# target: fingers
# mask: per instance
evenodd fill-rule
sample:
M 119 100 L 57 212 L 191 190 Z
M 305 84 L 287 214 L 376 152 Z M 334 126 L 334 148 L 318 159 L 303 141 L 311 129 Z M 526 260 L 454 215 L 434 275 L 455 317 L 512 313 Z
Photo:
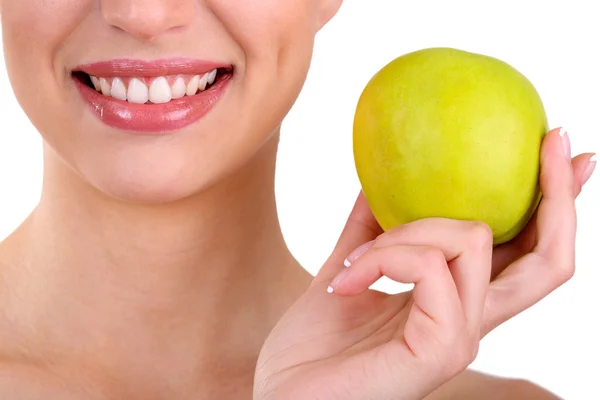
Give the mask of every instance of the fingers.
M 539 205 L 535 222 L 536 240 L 533 252 L 520 258 L 504 270 L 490 285 L 487 301 L 482 334 L 486 334 L 492 329 L 536 303 L 571 277 L 574 271 L 576 218 L 575 203 L 577 180 L 574 176 L 570 158 L 565 157 L 564 149 L 568 147 L 568 134 L 552 130 L 546 137 L 542 146 L 540 184 L 542 192 L 542 200 Z
M 415 276 L 407 276 L 407 267 L 418 270 L 430 267 L 433 248 L 444 257 L 451 279 L 448 284 L 456 291 L 469 326 L 479 326 L 483 311 L 490 274 L 493 237 L 489 227 L 481 223 L 438 218 L 420 220 L 395 228 L 379 236 L 367 250 L 336 278 L 332 281 L 330 291 L 340 295 L 353 295 L 362 292 L 382 276 L 404 283 Z M 440 293 L 433 291 L 428 296 L 439 297 Z
M 353 208 L 337 243 L 332 253 L 327 261 L 321 269 L 314 280 L 313 285 L 318 282 L 326 281 L 327 285 L 340 271 L 344 269 L 344 261 L 348 254 L 361 245 L 374 239 L 383 232 L 372 213 L 369 207 L 362 190 L 358 196 Z
M 576 224 L 575 195 L 575 182 L 569 153 L 568 158 L 564 156 L 564 147 L 570 148 L 567 132 L 561 131 L 563 135 L 553 132 L 542 145 L 540 182 L 543 198 L 539 205 L 536 222 L 537 226 L 537 242 L 535 251 L 543 257 L 564 265 L 570 265 L 574 263 L 574 248 Z
M 571 163 L 573 171 L 574 187 L 574 196 L 577 197 L 581 192 L 584 186 L 587 182 L 594 170 L 596 162 L 594 153 L 584 153 L 572 158 Z
M 523 255 L 533 250 L 535 244 L 537 219 L 535 215 L 534 216 L 520 234 L 510 242 L 496 247 L 493 254 L 492 271 L 492 278 L 496 277 L 505 267 Z M 593 169 L 595 162 L 589 160 L 595 155 L 592 153 L 586 153 L 574 157 L 571 161 L 573 171 L 574 187 L 574 194 L 576 198 L 579 195 L 591 169 Z
M 332 284 L 330 292 L 335 290 L 337 294 L 350 295 L 360 293 L 382 276 L 386 276 L 395 281 L 403 283 L 415 283 L 413 294 L 415 303 L 432 321 L 446 325 L 462 315 L 462 309 L 457 291 L 443 252 L 434 247 L 406 245 L 390 245 L 392 246 L 373 247 L 356 260 L 352 267 L 345 269 Z

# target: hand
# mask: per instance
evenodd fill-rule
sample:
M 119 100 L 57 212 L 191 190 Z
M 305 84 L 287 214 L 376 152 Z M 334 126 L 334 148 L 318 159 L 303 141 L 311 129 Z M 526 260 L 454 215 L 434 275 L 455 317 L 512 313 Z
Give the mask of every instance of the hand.
M 371 214 L 364 197 L 360 195 L 337 245 L 308 290 L 285 314 L 268 337 L 260 353 L 255 376 L 254 399 L 317 400 L 359 400 L 367 399 L 386 400 L 421 399 L 467 367 L 475 358 L 481 337 L 503 322 L 541 299 L 571 276 L 574 260 L 575 218 L 574 199 L 581 185 L 583 170 L 588 166 L 589 154 L 574 158 L 572 165 L 564 154 L 558 132 L 547 134 L 542 150 L 541 186 L 543 197 L 536 218 L 515 241 L 493 250 L 490 229 L 482 223 L 433 218 L 404 225 L 383 233 Z M 396 281 L 415 284 L 413 291 L 390 296 L 367 288 L 382 276 L 386 276 Z M 530 246 L 532 252 L 518 258 Z
M 571 152 L 568 134 L 564 131 L 556 129 L 548 134 L 542 148 L 542 168 L 540 176 L 540 183 L 544 197 L 532 219 L 518 236 L 511 241 L 496 247 L 493 254 L 492 274 L 493 284 L 486 300 L 486 307 L 489 311 L 490 317 L 482 328 L 482 336 L 488 333 L 503 322 L 523 311 L 569 280 L 575 271 L 575 254 L 576 214 L 573 200 L 580 194 L 583 187 L 593 173 L 596 163 L 593 153 L 583 153 L 571 159 L 572 174 L 559 161 L 558 149 L 561 143 L 566 157 L 570 157 Z M 491 306 L 494 304 L 503 304 L 501 308 Z

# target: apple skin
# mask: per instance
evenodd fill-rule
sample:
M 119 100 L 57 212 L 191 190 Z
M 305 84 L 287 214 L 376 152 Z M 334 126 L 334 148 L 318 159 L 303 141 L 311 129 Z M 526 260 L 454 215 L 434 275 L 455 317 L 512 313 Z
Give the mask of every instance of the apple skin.
M 534 213 L 541 198 L 539 186 L 540 150 L 543 137 L 549 131 L 546 113 L 540 96 L 530 81 L 513 67 L 497 58 L 453 48 L 436 47 L 419 50 L 400 56 L 382 68 L 367 84 L 358 101 L 353 125 L 353 148 L 356 171 L 367 201 L 377 221 L 385 231 L 402 224 L 425 218 L 436 217 L 485 222 L 493 231 L 494 246 L 511 240 L 523 229 Z

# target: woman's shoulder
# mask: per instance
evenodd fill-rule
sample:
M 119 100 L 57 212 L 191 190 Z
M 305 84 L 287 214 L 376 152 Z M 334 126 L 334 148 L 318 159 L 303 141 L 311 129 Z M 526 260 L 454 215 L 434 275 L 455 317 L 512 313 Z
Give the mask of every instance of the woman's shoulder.
M 525 379 L 519 379 L 499 377 L 471 370 L 466 371 L 452 379 L 429 396 L 424 400 L 478 400 L 482 399 L 489 400 L 560 400 L 561 398 L 547 390 Z

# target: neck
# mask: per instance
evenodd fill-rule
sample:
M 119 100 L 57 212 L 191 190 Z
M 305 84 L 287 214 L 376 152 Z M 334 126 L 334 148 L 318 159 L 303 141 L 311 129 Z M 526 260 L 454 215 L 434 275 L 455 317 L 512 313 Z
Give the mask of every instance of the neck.
M 13 290 L 21 297 L 30 296 L 19 312 L 29 325 L 50 324 L 56 332 L 47 337 L 67 337 L 71 350 L 79 339 L 87 350 L 99 339 L 114 338 L 124 348 L 109 357 L 123 356 L 128 348 L 147 347 L 146 336 L 156 350 L 163 345 L 163 365 L 170 352 L 181 363 L 183 353 L 190 354 L 190 346 L 207 359 L 221 357 L 223 349 L 246 346 L 249 354 L 254 354 L 271 327 L 309 283 L 309 275 L 300 268 L 286 247 L 278 221 L 274 191 L 274 174 L 278 134 L 245 167 L 221 182 L 194 196 L 170 204 L 144 205 L 121 202 L 107 197 L 90 187 L 52 155 L 46 155 L 47 166 L 40 203 L 30 217 L 4 245 L 12 250 L 13 268 L 7 268 Z M 102 334 L 80 334 L 81 327 L 87 332 L 102 332 Z M 253 334 L 248 334 L 248 327 L 253 327 Z

